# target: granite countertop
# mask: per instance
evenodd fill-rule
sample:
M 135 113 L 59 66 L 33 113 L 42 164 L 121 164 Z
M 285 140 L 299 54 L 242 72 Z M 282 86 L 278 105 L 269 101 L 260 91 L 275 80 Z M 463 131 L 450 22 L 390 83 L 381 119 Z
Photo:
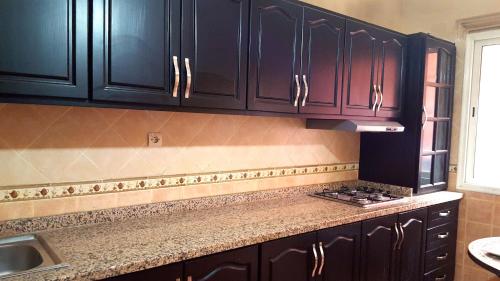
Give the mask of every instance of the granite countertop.
M 68 228 L 39 232 L 41 236 L 64 257 L 69 266 L 65 268 L 5 279 L 8 280 L 94 280 L 146 269 L 263 242 L 275 239 L 395 213 L 450 201 L 462 199 L 461 193 L 443 191 L 435 193 L 407 198 L 402 202 L 390 206 L 366 209 L 345 204 L 311 197 L 303 194 L 282 198 L 243 203 L 201 210 L 186 211 L 172 214 Z

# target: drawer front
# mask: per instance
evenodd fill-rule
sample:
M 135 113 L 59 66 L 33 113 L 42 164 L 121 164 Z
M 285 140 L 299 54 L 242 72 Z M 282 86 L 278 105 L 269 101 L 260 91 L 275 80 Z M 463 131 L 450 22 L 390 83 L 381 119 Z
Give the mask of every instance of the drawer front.
M 425 254 L 425 272 L 429 272 L 438 268 L 454 262 L 455 256 L 455 244 L 449 244 L 447 245 L 430 251 Z
M 428 227 L 431 228 L 441 225 L 457 221 L 458 217 L 458 207 L 459 201 L 449 202 L 429 207 L 428 218 Z
M 447 224 L 432 228 L 427 231 L 427 248 L 426 246 L 427 251 L 431 251 L 440 247 L 447 245 L 454 245 L 456 240 L 457 224 L 456 222 Z
M 454 268 L 453 263 L 452 263 L 445 266 L 439 268 L 435 270 L 428 272 L 424 275 L 424 281 L 453 281 L 454 279 Z

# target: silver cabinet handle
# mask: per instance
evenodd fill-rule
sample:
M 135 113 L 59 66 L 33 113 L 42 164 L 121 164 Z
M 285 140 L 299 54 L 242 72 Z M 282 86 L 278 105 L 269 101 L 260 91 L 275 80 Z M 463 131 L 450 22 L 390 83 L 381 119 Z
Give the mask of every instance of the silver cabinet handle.
M 378 85 L 378 91 L 380 95 L 380 99 L 377 111 L 380 111 L 381 107 L 383 103 L 383 93 L 381 89 L 381 87 L 382 86 Z
M 437 277 L 436 276 L 435 281 L 445 281 L 447 277 L 447 275 L 445 274 L 439 277 Z
M 192 77 L 189 58 L 185 58 L 186 75 L 187 79 L 185 93 L 185 99 L 189 99 L 190 97 L 191 85 L 192 81 Z
M 301 87 L 299 79 L 299 76 L 297 75 L 295 75 L 296 91 L 296 95 L 294 103 L 294 107 L 297 107 L 298 105 L 298 103 L 301 91 Z
M 448 217 L 451 213 L 451 211 L 449 210 L 446 212 L 441 212 L 439 213 L 439 217 Z
M 303 75 L 304 89 L 305 89 L 304 92 L 305 93 L 302 101 L 302 106 L 303 108 L 306 104 L 306 100 L 308 96 L 309 92 L 309 89 L 307 81 L 306 75 Z
M 174 84 L 172 92 L 173 97 L 176 98 L 178 95 L 178 90 L 180 77 L 180 73 L 178 63 L 178 58 L 177 56 L 173 56 L 173 61 L 175 76 Z
M 425 105 L 423 105 L 423 110 L 424 118 L 422 122 L 422 128 L 424 128 L 428 120 L 428 116 L 427 111 Z
M 439 234 L 436 236 L 440 239 L 443 239 L 448 238 L 450 233 L 449 232 L 445 232 L 447 233 Z
M 394 226 L 396 234 L 396 240 L 393 246 L 393 250 L 396 250 L 398 244 L 400 239 L 400 236 L 397 223 L 395 223 Z
M 375 95 L 375 102 L 374 102 L 372 110 L 375 112 L 377 107 L 378 98 L 378 94 L 377 87 L 374 83 L 373 85 L 373 91 Z
M 402 246 L 402 244 L 405 238 L 404 230 L 402 226 L 402 223 L 399 223 L 399 227 L 401 235 L 401 238 L 398 246 L 398 250 L 400 250 Z
M 314 260 L 314 268 L 313 268 L 311 276 L 314 277 L 315 277 L 315 273 L 318 265 L 318 258 L 316 248 L 314 243 L 312 246 L 315 262 Z
M 445 255 L 437 256 L 436 259 L 438 261 L 442 261 L 447 259 L 448 257 L 448 253 L 443 254 Z
M 324 266 L 325 261 L 325 257 L 323 247 L 323 243 L 321 242 L 319 242 L 319 246 L 321 258 L 321 261 L 320 266 L 318 272 L 318 276 L 320 276 L 322 274 L 322 270 Z

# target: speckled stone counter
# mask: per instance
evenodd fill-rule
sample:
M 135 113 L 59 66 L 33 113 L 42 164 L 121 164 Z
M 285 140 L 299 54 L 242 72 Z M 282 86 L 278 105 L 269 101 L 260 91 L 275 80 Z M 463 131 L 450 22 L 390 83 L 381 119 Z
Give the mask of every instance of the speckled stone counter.
M 368 219 L 450 201 L 461 199 L 462 193 L 446 192 L 439 192 L 406 199 L 402 202 L 386 207 L 366 209 L 312 197 L 302 194 L 275 199 L 255 201 L 207 209 L 186 211 L 151 217 L 144 217 L 84 226 L 57 229 L 38 233 L 60 252 L 70 267 L 7 279 L 8 280 L 94 280 L 159 266 L 289 236 Z

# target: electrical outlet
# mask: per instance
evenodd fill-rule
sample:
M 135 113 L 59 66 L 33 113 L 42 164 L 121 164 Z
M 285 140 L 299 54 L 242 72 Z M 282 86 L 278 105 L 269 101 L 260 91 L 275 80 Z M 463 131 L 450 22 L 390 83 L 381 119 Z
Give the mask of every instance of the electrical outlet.
M 161 147 L 162 145 L 162 137 L 161 133 L 148 133 L 148 146 L 151 147 Z

